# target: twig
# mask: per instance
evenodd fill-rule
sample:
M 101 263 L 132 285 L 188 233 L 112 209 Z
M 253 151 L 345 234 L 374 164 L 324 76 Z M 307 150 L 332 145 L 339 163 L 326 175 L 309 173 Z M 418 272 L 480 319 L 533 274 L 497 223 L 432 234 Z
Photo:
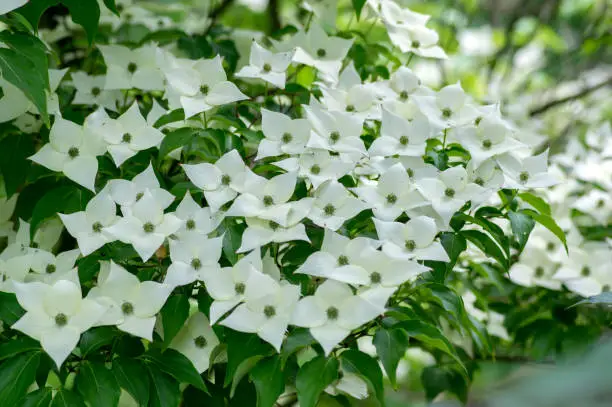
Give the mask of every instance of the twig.
M 588 87 L 584 88 L 578 92 L 574 94 L 561 98 L 550 101 L 542 105 L 531 110 L 529 113 L 531 117 L 539 115 L 556 106 L 575 100 L 579 99 L 595 91 L 604 87 L 612 84 L 612 77 L 610 77 L 602 82 L 598 84 Z

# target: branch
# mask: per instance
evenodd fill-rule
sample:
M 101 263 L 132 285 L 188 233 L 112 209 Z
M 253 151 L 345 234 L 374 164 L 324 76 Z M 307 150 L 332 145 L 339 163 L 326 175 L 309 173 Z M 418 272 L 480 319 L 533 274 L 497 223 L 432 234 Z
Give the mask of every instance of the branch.
M 272 35 L 276 32 L 281 29 L 281 23 L 279 13 L 279 5 L 278 0 L 269 0 L 268 7 L 268 12 L 270 20 L 270 30 L 269 34 Z
M 221 14 L 225 12 L 227 8 L 233 4 L 234 0 L 224 0 L 210 13 L 209 18 L 213 20 L 214 20 L 220 16 Z
M 531 117 L 539 115 L 554 107 L 583 97 L 599 89 L 612 84 L 612 76 L 606 80 L 598 84 L 585 88 L 574 94 L 558 99 L 553 100 L 533 109 L 529 113 Z

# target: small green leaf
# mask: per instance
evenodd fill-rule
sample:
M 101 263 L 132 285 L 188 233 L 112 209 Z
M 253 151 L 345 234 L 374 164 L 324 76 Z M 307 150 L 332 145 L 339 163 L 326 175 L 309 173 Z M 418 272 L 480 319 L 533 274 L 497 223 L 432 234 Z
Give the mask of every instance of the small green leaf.
M 277 399 L 283 392 L 285 388 L 284 377 L 281 358 L 277 355 L 259 362 L 250 372 L 250 377 L 255 386 L 257 393 L 257 407 L 273 407 Z
M 228 361 L 226 369 L 226 374 L 224 382 L 225 388 L 236 380 L 236 375 L 241 364 L 250 358 L 258 356 L 267 356 L 274 353 L 274 349 L 268 344 L 262 341 L 257 335 L 242 333 L 227 329 L 226 332 L 226 337 Z
M 49 125 L 49 116 L 47 110 L 47 96 L 45 91 L 47 83 L 43 75 L 39 72 L 34 64 L 29 59 L 25 58 L 14 50 L 6 48 L 0 48 L 0 72 L 3 78 L 21 90 L 25 95 L 36 107 L 46 125 Z
M 113 360 L 112 367 L 112 371 L 121 388 L 125 389 L 134 399 L 140 407 L 149 407 L 150 384 L 149 376 L 146 368 L 140 361 L 133 359 L 117 358 Z
M 97 33 L 100 16 L 100 9 L 97 0 L 62 0 L 62 3 L 69 9 L 72 20 L 83 27 L 87 35 L 88 41 L 91 45 L 92 44 Z
M 38 201 L 33 210 L 32 217 L 30 223 L 30 232 L 32 237 L 39 226 L 43 221 L 55 216 L 59 213 L 68 214 L 80 211 L 85 209 L 87 202 L 91 199 L 92 195 L 90 191 L 86 191 L 75 186 L 62 186 L 48 192 Z
M 43 14 L 47 8 L 54 6 L 59 4 L 60 0 L 36 0 L 34 1 L 30 1 L 16 11 L 24 17 L 31 25 L 37 31 L 40 18 Z
M 409 340 L 405 332 L 400 329 L 384 329 L 380 328 L 375 334 L 373 338 L 373 343 L 377 350 L 377 354 L 381 361 L 389 379 L 394 388 L 397 389 L 397 384 L 396 375 L 399 362 L 403 357 L 408 347 Z
M 0 292 L 0 320 L 4 322 L 6 325 L 11 326 L 25 314 L 25 310 L 20 306 L 18 302 L 15 294 L 11 293 Z
M 367 354 L 358 350 L 350 349 L 341 353 L 340 357 L 342 367 L 348 371 L 357 375 L 364 379 L 368 383 L 369 387 L 373 389 L 376 397 L 381 407 L 385 406 L 383 379 L 383 375 L 379 363 L 373 358 Z
M 41 355 L 41 351 L 34 351 L 20 354 L 9 359 L 0 365 L 0 406 L 16 406 L 21 399 L 25 396 L 29 387 L 35 380 L 37 371 L 40 361 Z
M 48 407 L 52 400 L 53 395 L 51 387 L 42 387 L 26 395 L 26 396 L 21 402 L 20 407 Z
M 49 88 L 48 63 L 47 49 L 44 43 L 37 37 L 23 32 L 12 32 L 7 30 L 0 32 L 0 43 L 2 43 L 22 56 L 32 62 L 37 71 L 42 77 L 46 85 L 45 89 Z
M 160 312 L 161 316 L 164 335 L 164 343 L 169 344 L 183 326 L 189 315 L 190 306 L 189 301 L 189 297 L 186 295 L 172 295 L 166 302 Z
M 169 375 L 165 373 L 157 367 L 153 365 L 147 366 L 151 380 L 150 397 L 150 402 L 149 407 L 178 407 L 180 403 L 181 393 L 178 382 Z
M 359 20 L 361 12 L 366 2 L 366 0 L 352 0 L 352 4 L 356 14 L 358 20 Z
M 221 231 L 224 235 L 223 240 L 223 252 L 228 261 L 233 265 L 238 261 L 237 251 L 241 245 L 242 241 L 242 235 L 247 226 L 243 223 L 237 223 L 235 219 L 225 218 L 222 223 Z
M 530 205 L 539 212 L 544 215 L 551 216 L 551 207 L 544 199 L 533 194 L 528 192 L 524 192 L 524 193 L 517 194 L 522 200 Z
M 116 5 L 116 1 L 114 0 L 103 0 L 106 7 L 111 11 L 118 16 L 119 16 L 119 12 Z
M 36 341 L 28 337 L 18 337 L 7 342 L 5 342 L 0 345 L 0 360 L 4 360 L 23 353 L 33 351 L 42 351 L 40 344 Z
M 190 143 L 196 134 L 195 130 L 190 128 L 180 128 L 169 133 L 165 135 L 165 136 L 161 143 L 158 156 L 160 160 L 164 158 L 171 152 L 178 148 L 182 147 Z M 166 116 L 163 116 L 157 121 L 159 122 Z
M 121 392 L 119 385 L 112 372 L 105 367 L 103 363 L 86 361 L 80 364 L 80 368 L 75 383 L 77 390 L 90 407 L 114 407 L 118 404 Z
M 425 390 L 426 396 L 429 401 L 433 400 L 436 396 L 444 391 L 448 391 L 456 395 L 464 403 L 466 403 L 467 399 L 468 384 L 464 376 L 455 369 L 443 366 L 428 366 L 423 369 L 421 376 L 422 383 Z
M 118 334 L 117 330 L 113 327 L 107 326 L 101 326 L 89 330 L 82 334 L 79 344 L 79 348 L 83 357 L 86 357 L 90 353 L 98 349 L 103 346 L 110 344 Z
M 281 358 L 284 364 L 289 358 L 293 354 L 299 350 L 305 347 L 318 343 L 311 334 L 309 330 L 304 328 L 299 328 L 294 330 L 291 334 L 287 336 L 281 350 Z
M 493 258 L 501 265 L 504 270 L 508 270 L 508 261 L 498 244 L 486 234 L 477 230 L 464 230 L 459 232 L 468 240 L 477 246 L 484 254 Z
M 529 209 L 521 211 L 526 214 L 546 228 L 558 237 L 563 244 L 567 253 L 568 251 L 566 237 L 564 231 L 560 228 L 556 222 L 552 217 L 545 215 L 539 213 Z
M 191 361 L 179 352 L 173 349 L 166 349 L 163 353 L 157 349 L 152 349 L 140 357 L 150 364 L 154 365 L 162 371 L 172 376 L 181 383 L 188 383 L 201 390 L 206 392 L 206 387 L 201 377 Z
M 51 407 L 86 407 L 86 406 L 81 396 L 77 393 L 64 388 L 62 388 L 57 391 L 50 406 Z
M 301 366 L 297 374 L 296 381 L 296 387 L 298 399 L 300 407 L 316 407 L 320 396 L 324 389 L 338 378 L 339 361 L 334 357 L 327 358 L 320 355 Z
M 535 221 L 529 216 L 521 212 L 517 212 L 509 211 L 508 214 L 513 234 L 517 240 L 519 247 L 519 255 L 523 250 L 529 238 L 529 236 L 535 225 Z

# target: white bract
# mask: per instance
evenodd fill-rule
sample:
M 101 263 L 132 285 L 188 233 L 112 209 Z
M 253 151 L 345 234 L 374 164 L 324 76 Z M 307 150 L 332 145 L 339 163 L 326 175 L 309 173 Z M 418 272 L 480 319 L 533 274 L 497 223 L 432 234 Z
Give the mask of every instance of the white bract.
M 249 65 L 244 67 L 236 73 L 236 77 L 249 78 L 254 78 L 261 79 L 281 89 L 285 87 L 286 71 L 290 64 L 293 57 L 293 52 L 286 52 L 274 53 L 265 49 L 255 41 L 253 41 L 250 52 Z
M 218 339 L 211 327 L 207 318 L 203 313 L 197 312 L 191 316 L 183 327 L 171 342 L 170 347 L 182 353 L 191 361 L 198 372 L 202 373 L 208 369 L 210 362 L 210 357 L 212 352 L 219 343 Z
M 411 219 L 407 223 L 393 222 L 387 222 L 376 219 L 374 221 L 379 239 L 382 243 L 382 251 L 393 258 L 402 259 L 430 260 L 448 262 L 449 258 L 441 243 L 435 240 L 438 233 L 438 229 L 434 220 L 425 216 L 419 216 Z
M 126 47 L 118 45 L 97 46 L 103 56 L 107 66 L 105 89 L 109 90 L 122 89 L 130 89 L 134 88 L 151 91 L 156 90 L 164 90 L 164 85 L 163 76 L 156 63 L 156 47 L 152 46 L 145 46 L 132 50 Z
M 218 262 L 221 256 L 222 246 L 222 237 L 210 239 L 196 233 L 189 232 L 182 235 L 179 240 L 170 240 L 170 255 L 172 262 L 167 271 L 164 283 L 173 287 L 179 286 L 191 283 L 197 279 L 202 281 L 205 276 L 211 272 L 220 268 Z
M 304 152 L 307 143 L 310 135 L 310 125 L 308 121 L 304 119 L 292 119 L 284 114 L 262 109 L 262 130 L 265 137 L 259 144 L 256 159 L 257 160 L 273 156 L 278 156 L 284 154 L 294 155 Z

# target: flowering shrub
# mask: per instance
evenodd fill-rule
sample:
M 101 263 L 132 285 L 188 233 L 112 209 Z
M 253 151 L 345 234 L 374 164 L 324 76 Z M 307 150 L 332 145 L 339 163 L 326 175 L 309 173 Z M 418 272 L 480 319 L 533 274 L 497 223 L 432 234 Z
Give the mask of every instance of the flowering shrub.
M 384 405 L 383 373 L 395 387 L 397 366 L 409 347 L 429 350 L 440 367 L 422 376 L 429 398 L 448 390 L 463 400 L 475 369 L 474 355 L 493 356 L 496 341 L 510 341 L 503 314 L 487 307 L 487 288 L 479 292 L 477 274 L 504 287 L 515 284 L 560 289 L 562 284 L 583 297 L 608 290 L 610 276 L 602 267 L 611 252 L 608 244 L 580 245 L 562 211 L 570 192 L 562 171 L 548 171 L 548 151 L 536 151 L 521 139 L 521 129 L 501 114 L 499 104 L 478 104 L 456 83 L 435 90 L 425 86 L 409 66 L 414 58 L 447 58 L 435 31 L 428 26 L 429 17 L 387 0 L 353 2 L 358 28 L 335 26 L 335 2 L 308 2 L 299 21 L 263 33 L 229 28 L 217 22 L 229 1 L 213 7 L 187 8 L 114 0 L 7 2 L 0 39 L 0 167 L 4 198 L 0 202 L 0 235 L 7 241 L 0 255 L 0 319 L 4 322 L 0 345 L 1 405 L 115 406 L 127 400 L 143 406 L 231 405 L 269 407 L 277 404 L 313 407 L 323 398 L 346 404 L 369 397 Z M 609 212 L 596 211 L 599 222 L 610 220 L 609 178 L 603 180 L 607 193 L 591 187 L 571 207 L 589 214 L 594 194 Z M 71 14 L 37 29 L 48 6 L 61 3 Z M 383 26 L 389 40 L 381 43 L 368 40 L 368 26 Z M 581 180 L 600 185 L 589 169 L 574 168 Z M 568 229 L 569 245 L 583 254 L 568 261 L 564 229 Z M 458 334 L 474 343 L 469 353 L 462 349 Z M 532 192 L 559 184 L 541 197 Z

